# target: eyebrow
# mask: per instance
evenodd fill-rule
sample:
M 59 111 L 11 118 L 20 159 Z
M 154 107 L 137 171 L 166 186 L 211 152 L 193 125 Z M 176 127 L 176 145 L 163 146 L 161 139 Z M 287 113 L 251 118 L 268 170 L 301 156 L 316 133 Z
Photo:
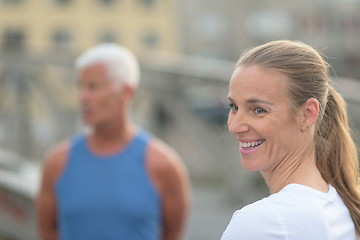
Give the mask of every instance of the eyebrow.
M 273 107 L 274 104 L 265 100 L 255 98 L 251 98 L 251 99 L 246 100 L 246 102 L 251 104 L 256 103 L 261 103 L 269 105 L 272 105 Z M 228 100 L 232 102 L 236 102 L 230 97 L 228 97 Z

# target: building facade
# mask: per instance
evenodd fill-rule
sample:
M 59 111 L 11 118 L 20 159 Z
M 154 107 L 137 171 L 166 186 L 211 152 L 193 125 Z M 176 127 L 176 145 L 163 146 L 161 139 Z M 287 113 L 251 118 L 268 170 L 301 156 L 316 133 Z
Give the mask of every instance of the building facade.
M 170 0 L 0 0 L 0 51 L 22 51 L 37 54 L 45 54 L 55 52 L 59 54 L 73 54 L 101 42 L 116 42 L 126 46 L 138 54 L 149 50 L 179 52 L 179 32 L 177 26 L 176 0 Z
M 359 42 L 360 36 L 360 0 L 275 0 L 271 1 L 267 0 L 182 0 L 180 17 L 183 32 L 181 42 L 183 51 L 188 54 L 216 57 L 236 61 L 242 52 L 246 49 L 272 40 L 283 39 L 300 40 L 317 48 L 327 56 L 330 63 L 335 69 L 338 75 L 348 76 L 353 78 L 360 79 L 360 46 Z

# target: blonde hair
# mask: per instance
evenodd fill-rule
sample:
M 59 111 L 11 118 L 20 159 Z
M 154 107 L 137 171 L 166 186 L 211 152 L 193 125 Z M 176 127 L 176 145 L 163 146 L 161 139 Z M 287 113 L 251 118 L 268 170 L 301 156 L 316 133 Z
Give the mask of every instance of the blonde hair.
M 253 48 L 242 55 L 237 63 L 237 67 L 247 65 L 257 65 L 261 67 L 273 69 L 288 76 L 289 80 L 288 92 L 294 108 L 299 107 L 310 98 L 314 98 L 318 100 L 319 104 L 319 116 L 315 128 L 315 136 L 314 136 L 316 156 L 316 164 L 325 181 L 335 187 L 347 207 L 348 208 L 358 234 L 360 234 L 360 196 L 359 173 L 359 165 L 356 147 L 350 133 L 347 116 L 346 108 L 344 99 L 334 89 L 329 83 L 329 66 L 315 49 L 303 43 L 284 40 L 280 41 L 275 41 Z

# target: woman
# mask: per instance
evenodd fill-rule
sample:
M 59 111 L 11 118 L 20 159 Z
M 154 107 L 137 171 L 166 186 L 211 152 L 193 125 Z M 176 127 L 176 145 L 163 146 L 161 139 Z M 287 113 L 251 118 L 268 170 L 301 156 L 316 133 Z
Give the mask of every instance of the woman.
M 360 234 L 360 194 L 358 161 L 356 147 L 350 135 L 344 99 L 329 85 L 328 65 L 314 49 L 304 43 L 288 41 L 274 41 L 252 49 L 244 54 L 238 62 L 230 82 L 228 99 L 231 107 L 228 119 L 229 131 L 239 140 L 242 166 L 249 171 L 260 171 L 270 190 L 270 196 L 247 206 L 235 212 L 226 230 L 223 234 L 222 240 L 249 239 L 260 239 L 319 240 L 330 239 L 339 240 L 356 239 L 356 234 Z

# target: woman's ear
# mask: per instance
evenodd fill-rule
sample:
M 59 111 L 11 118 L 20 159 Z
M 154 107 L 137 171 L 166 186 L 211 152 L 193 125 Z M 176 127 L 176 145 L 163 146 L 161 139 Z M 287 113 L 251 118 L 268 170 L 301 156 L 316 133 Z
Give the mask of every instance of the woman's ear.
M 314 126 L 317 120 L 319 112 L 319 102 L 314 98 L 309 98 L 303 105 L 302 109 L 302 113 L 301 130 L 304 131 Z

